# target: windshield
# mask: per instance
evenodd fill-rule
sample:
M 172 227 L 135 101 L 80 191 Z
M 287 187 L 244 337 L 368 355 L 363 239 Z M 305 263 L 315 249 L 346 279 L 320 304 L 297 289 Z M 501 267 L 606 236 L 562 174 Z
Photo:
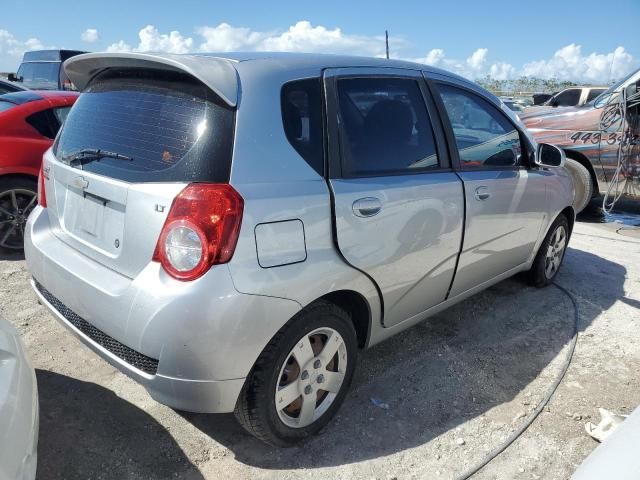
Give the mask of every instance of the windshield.
M 631 73 L 615 84 L 608 89 L 599 96 L 594 99 L 592 103 L 597 107 L 603 106 L 607 103 L 612 100 L 612 95 L 620 91 L 622 86 L 625 86 L 634 82 L 640 80 L 640 69 L 639 69 Z
M 33 89 L 58 89 L 59 81 L 59 74 L 61 66 L 61 62 L 28 62 L 21 65 L 17 73 L 18 79 L 27 87 Z

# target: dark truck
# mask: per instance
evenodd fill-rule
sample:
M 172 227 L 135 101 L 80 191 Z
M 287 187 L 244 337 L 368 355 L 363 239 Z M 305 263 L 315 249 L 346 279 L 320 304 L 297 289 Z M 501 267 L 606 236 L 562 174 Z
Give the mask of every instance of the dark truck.
M 618 191 L 623 192 L 621 196 L 634 201 L 640 201 L 640 107 L 636 105 L 626 109 L 626 121 L 622 121 L 620 102 L 623 90 L 627 92 L 628 97 L 637 93 L 640 85 L 640 68 L 595 98 L 581 106 L 540 109 L 527 109 L 519 115 L 521 120 L 539 143 L 550 143 L 558 146 L 564 150 L 567 157 L 566 168 L 573 177 L 576 192 L 575 196 L 574 209 L 578 212 L 584 209 L 591 199 L 605 193 L 611 189 L 613 196 Z M 622 141 L 625 146 L 625 153 L 620 166 L 618 155 L 619 146 Z
M 65 60 L 72 57 L 87 52 L 72 50 L 39 50 L 27 52 L 23 55 L 23 60 L 16 74 L 9 74 L 9 80 L 20 83 L 29 89 L 46 90 L 76 90 L 76 88 L 66 75 L 62 66 Z

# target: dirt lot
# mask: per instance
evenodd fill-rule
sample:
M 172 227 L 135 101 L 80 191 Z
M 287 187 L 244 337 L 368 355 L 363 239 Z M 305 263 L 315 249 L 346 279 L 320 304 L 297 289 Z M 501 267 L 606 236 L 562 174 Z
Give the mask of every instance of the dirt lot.
M 38 479 L 103 478 L 107 479 L 204 478 L 329 478 L 396 479 L 452 478 L 474 464 L 525 421 L 559 371 L 573 332 L 574 311 L 570 299 L 555 287 L 539 290 L 529 288 L 518 278 L 507 281 L 362 354 L 353 387 L 337 419 L 316 438 L 299 448 L 280 450 L 267 447 L 246 434 L 229 415 L 192 415 L 178 412 L 153 402 L 143 389 L 83 347 L 39 305 L 29 287 L 24 261 L 17 257 L 0 259 L 0 313 L 19 328 L 37 370 L 41 408 Z M 580 223 L 576 227 L 558 282 L 576 295 L 580 316 L 578 345 L 571 368 L 549 405 L 522 437 L 477 475 L 477 479 L 534 478 L 566 479 L 597 444 L 584 433 L 584 421 L 599 421 L 597 406 L 629 414 L 640 402 L 640 235 L 632 231 L 616 232 L 617 226 Z M 389 404 L 387 409 L 373 405 L 372 397 Z

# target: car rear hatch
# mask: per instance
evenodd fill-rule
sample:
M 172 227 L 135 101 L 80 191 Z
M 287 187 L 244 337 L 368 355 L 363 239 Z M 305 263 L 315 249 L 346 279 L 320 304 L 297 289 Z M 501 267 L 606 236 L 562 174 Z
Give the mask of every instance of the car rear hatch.
M 91 55 L 76 56 L 65 64 L 71 80 L 84 91 L 70 112 L 52 149 L 45 157 L 44 170 L 49 218 L 54 234 L 68 245 L 107 267 L 129 278 L 134 278 L 151 260 L 160 233 L 175 196 L 191 182 L 228 183 L 231 164 L 235 115 L 235 100 L 232 86 L 224 85 L 216 92 L 211 86 L 216 76 L 195 76 L 188 62 L 183 66 L 174 58 L 128 55 Z M 218 69 L 222 60 L 204 58 L 204 63 L 213 61 Z

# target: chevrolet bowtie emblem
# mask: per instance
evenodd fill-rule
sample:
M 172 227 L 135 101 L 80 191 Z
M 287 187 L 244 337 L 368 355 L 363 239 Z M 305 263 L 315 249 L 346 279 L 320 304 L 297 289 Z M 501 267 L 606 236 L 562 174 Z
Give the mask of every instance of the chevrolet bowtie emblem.
M 81 176 L 73 179 L 71 182 L 72 185 L 80 189 L 85 189 L 89 186 L 89 182 L 83 177 Z

